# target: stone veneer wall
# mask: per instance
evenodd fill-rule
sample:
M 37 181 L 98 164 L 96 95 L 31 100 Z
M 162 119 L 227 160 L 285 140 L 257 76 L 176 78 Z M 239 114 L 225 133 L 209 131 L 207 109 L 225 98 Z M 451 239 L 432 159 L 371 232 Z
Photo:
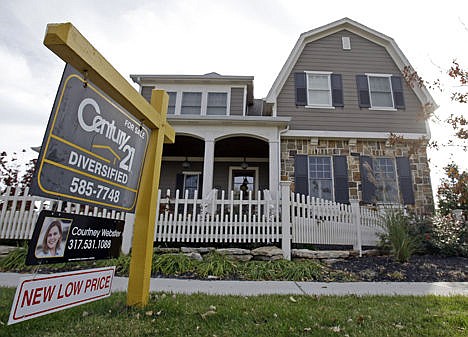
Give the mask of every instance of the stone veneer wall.
M 418 214 L 429 214 L 433 212 L 434 206 L 430 176 L 430 169 L 428 163 L 425 143 L 418 141 L 401 140 L 391 143 L 386 140 L 357 140 L 354 146 L 349 146 L 349 140 L 341 140 L 319 139 L 318 145 L 314 145 L 309 138 L 283 138 L 281 142 L 281 180 L 288 180 L 294 182 L 294 158 L 296 154 L 311 155 L 323 155 L 328 156 L 339 155 L 343 155 L 347 156 L 349 187 L 349 195 L 350 199 L 354 199 L 363 200 L 360 189 L 361 179 L 359 167 L 359 155 L 366 155 L 376 157 L 399 157 L 404 156 L 409 157 L 411 166 L 415 204 L 413 210 Z

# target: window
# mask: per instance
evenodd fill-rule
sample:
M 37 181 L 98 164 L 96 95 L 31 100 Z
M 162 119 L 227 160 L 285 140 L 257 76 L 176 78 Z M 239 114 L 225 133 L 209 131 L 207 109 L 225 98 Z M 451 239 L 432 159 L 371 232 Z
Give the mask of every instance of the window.
M 199 191 L 199 175 L 197 174 L 184 174 L 183 197 L 185 197 L 185 192 L 187 189 L 188 193 L 188 198 L 192 200 L 195 196 L 195 191 Z
M 361 154 L 360 159 L 361 187 L 362 193 L 362 201 L 365 203 L 393 203 L 414 204 L 415 202 L 410 161 L 408 157 L 403 157 L 389 158 L 383 157 L 373 158 Z
M 308 92 L 307 101 L 309 106 L 331 106 L 331 91 L 330 76 L 329 74 L 307 73 L 307 94 Z
M 395 167 L 394 160 L 390 158 L 373 158 L 374 173 L 376 182 L 376 198 L 378 202 L 389 203 L 399 202 L 397 180 Z
M 333 200 L 333 191 L 332 172 L 331 157 L 312 157 L 312 155 L 309 159 L 309 194 L 310 196 L 324 199 L 329 200 Z
M 181 114 L 193 114 L 200 115 L 201 113 L 201 103 L 202 93 L 200 92 L 183 92 L 182 97 Z
M 215 92 L 208 92 L 207 105 L 206 115 L 226 115 L 227 111 L 227 93 Z
M 169 96 L 168 110 L 167 113 L 170 114 L 175 114 L 175 108 L 176 104 L 177 92 L 167 92 L 167 93 Z
M 318 156 L 296 155 L 294 165 L 295 192 L 297 193 L 342 203 L 349 203 L 348 175 L 347 162 L 346 156 L 335 156 L 331 157 L 323 156 Z
M 343 88 L 341 75 L 328 72 L 321 72 L 307 71 L 295 73 L 295 82 L 296 106 L 304 106 L 312 108 L 325 108 L 342 107 L 344 106 L 343 93 Z
M 390 77 L 376 76 L 368 76 L 371 106 L 377 108 L 394 108 L 392 90 L 390 81 Z
M 359 104 L 360 108 L 383 109 L 388 110 L 401 109 L 405 108 L 402 77 L 382 74 L 367 74 L 365 75 L 357 75 L 356 78 L 358 92 Z

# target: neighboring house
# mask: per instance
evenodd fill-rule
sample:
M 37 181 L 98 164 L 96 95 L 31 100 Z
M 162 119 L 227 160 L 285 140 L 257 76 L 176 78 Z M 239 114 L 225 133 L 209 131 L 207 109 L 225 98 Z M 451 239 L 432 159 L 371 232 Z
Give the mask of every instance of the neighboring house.
M 191 198 L 199 190 L 199 197 L 207 196 L 212 189 L 235 191 L 236 196 L 245 191 L 257 192 L 267 188 L 276 197 L 280 179 L 292 181 L 294 192 L 344 203 L 356 198 L 363 204 L 403 204 L 413 208 L 418 213 L 430 213 L 434 207 L 426 147 L 430 134 L 424 115 L 437 107 L 427 90 L 423 87 L 408 85 L 404 79 L 404 71 L 410 64 L 393 39 L 347 18 L 340 20 L 302 34 L 294 47 L 265 99 L 260 100 L 253 97 L 253 76 L 224 76 L 214 73 L 196 76 L 186 75 L 131 75 L 132 79 L 141 86 L 141 94 L 149 100 L 152 88 L 167 90 L 169 96 L 168 121 L 176 129 L 176 143 L 164 146 L 160 189 L 187 190 Z

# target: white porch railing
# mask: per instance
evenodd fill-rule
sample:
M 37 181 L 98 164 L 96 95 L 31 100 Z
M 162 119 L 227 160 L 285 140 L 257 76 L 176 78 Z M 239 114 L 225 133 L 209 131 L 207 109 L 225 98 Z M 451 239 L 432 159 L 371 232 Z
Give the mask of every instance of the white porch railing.
M 382 218 L 377 211 L 359 206 L 358 201 L 351 201 L 351 205 L 345 205 L 323 200 L 292 194 L 288 183 L 282 183 L 279 200 L 273 200 L 268 191 L 258 192 L 255 196 L 250 193 L 246 199 L 235 199 L 234 192 L 229 193 L 213 191 L 204 199 L 193 198 L 189 198 L 187 190 L 182 198 L 177 190 L 173 196 L 169 190 L 164 195 L 159 190 L 157 207 L 158 213 L 155 229 L 154 240 L 158 242 L 203 243 L 281 243 L 286 258 L 290 257 L 291 243 L 337 245 L 353 245 L 355 250 L 361 250 L 363 246 L 372 246 L 378 242 L 378 234 L 384 231 L 381 225 Z M 41 210 L 45 209 L 125 220 L 123 251 L 128 253 L 133 229 L 133 215 L 79 204 L 29 196 L 27 189 L 21 196 L 19 192 L 13 194 L 9 187 L 4 195 L 0 196 L 0 239 L 30 239 L 36 221 Z
M 255 200 L 250 192 L 247 199 L 243 200 L 242 196 L 236 200 L 233 191 L 227 196 L 224 190 L 220 192 L 221 196 L 218 200 L 216 189 L 205 200 L 188 198 L 188 191 L 185 192 L 185 196 L 181 199 L 178 189 L 173 196 L 168 189 L 165 197 L 161 197 L 161 191 L 159 191 L 157 209 L 159 209 L 159 215 L 157 219 L 154 240 L 161 242 L 179 242 L 228 243 L 234 242 L 245 243 L 262 242 L 266 243 L 279 242 L 281 238 L 281 227 L 278 206 L 273 200 L 262 198 L 262 194 L 259 190 Z

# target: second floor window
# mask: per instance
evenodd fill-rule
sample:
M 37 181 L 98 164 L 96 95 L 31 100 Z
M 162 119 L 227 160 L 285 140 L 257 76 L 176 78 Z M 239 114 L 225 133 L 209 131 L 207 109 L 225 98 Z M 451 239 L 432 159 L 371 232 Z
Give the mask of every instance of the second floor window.
M 206 114 L 209 115 L 226 115 L 227 113 L 227 93 L 215 92 L 208 92 L 207 101 L 207 107 Z
M 181 112 L 179 113 L 184 114 L 193 114 L 200 115 L 201 113 L 201 103 L 202 93 L 200 92 L 183 92 L 182 97 Z
M 307 73 L 308 102 L 308 105 L 313 106 L 331 106 L 331 93 L 330 76 L 329 74 Z
M 175 110 L 176 104 L 177 93 L 175 92 L 167 92 L 168 96 L 169 94 L 169 98 L 168 109 L 167 114 L 175 114 Z
M 394 108 L 392 89 L 390 79 L 390 77 L 380 76 L 368 76 L 370 97 L 371 105 L 373 107 L 380 108 L 378 107 L 387 108 Z
M 294 73 L 296 106 L 304 106 L 308 108 L 326 108 L 343 107 L 344 105 L 343 90 L 342 78 L 341 74 L 337 74 L 329 72 L 306 71 Z
M 403 82 L 401 77 L 397 76 L 382 74 L 367 74 L 365 75 L 357 75 L 356 78 L 358 93 L 359 106 L 363 108 L 391 110 L 398 109 L 404 109 L 405 107 L 403 88 Z

